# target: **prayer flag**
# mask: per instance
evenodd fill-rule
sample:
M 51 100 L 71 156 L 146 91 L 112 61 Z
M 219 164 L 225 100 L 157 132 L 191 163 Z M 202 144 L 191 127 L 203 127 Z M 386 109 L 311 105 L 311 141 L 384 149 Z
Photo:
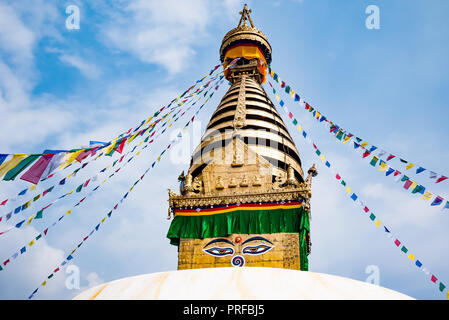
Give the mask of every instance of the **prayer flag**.
M 440 178 L 439 177 L 435 183 L 438 183 L 443 181 L 449 178 L 447 178 L 447 177 L 442 175 Z
M 442 197 L 438 196 L 437 196 L 431 204 L 431 206 L 436 206 L 441 204 L 444 199 Z

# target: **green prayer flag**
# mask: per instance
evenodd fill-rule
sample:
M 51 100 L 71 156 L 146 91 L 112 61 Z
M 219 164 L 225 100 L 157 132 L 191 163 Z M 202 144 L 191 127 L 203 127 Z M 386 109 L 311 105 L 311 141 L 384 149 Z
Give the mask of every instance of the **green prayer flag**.
M 38 155 L 30 155 L 27 157 L 23 159 L 13 168 L 6 173 L 3 179 L 3 180 L 8 181 L 13 180 L 23 171 L 37 159 L 42 156 L 40 154 Z
M 372 212 L 369 217 L 372 221 L 374 221 L 376 217 Z
M 42 236 L 42 234 L 39 234 L 35 239 L 36 241 L 40 239 Z
M 421 192 L 423 190 L 423 186 L 421 185 L 417 185 L 413 190 L 412 192 L 413 194 L 416 193 Z
M 408 249 L 404 246 L 402 246 L 401 251 L 405 253 L 409 252 L 408 251 Z
M 41 210 L 37 212 L 35 218 L 33 219 L 41 219 L 43 215 L 43 209 L 41 209 Z
M 377 162 L 379 159 L 375 156 L 374 155 L 370 163 L 372 166 L 375 166 Z
M 337 139 L 341 140 L 342 136 L 343 136 L 343 132 L 339 130 L 336 136 Z
M 406 175 L 404 175 L 401 180 L 403 182 L 409 180 L 409 176 L 408 178 Z
M 81 185 L 77 187 L 76 192 L 80 192 L 83 186 L 83 184 L 81 184 Z

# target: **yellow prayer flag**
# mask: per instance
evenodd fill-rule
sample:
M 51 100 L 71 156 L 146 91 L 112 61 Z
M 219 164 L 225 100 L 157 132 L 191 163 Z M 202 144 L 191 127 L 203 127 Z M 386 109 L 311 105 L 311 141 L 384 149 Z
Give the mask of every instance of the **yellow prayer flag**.
M 151 120 L 153 117 L 154 116 L 150 116 L 143 124 L 144 125 L 151 121 Z
M 116 141 L 117 137 L 114 141 L 112 141 L 110 146 L 105 150 L 104 154 L 106 154 L 110 153 L 115 146 L 116 145 Z
M 325 157 L 322 155 L 321 154 L 320 159 L 324 162 L 325 161 Z
M 73 189 L 68 193 L 66 194 L 68 195 L 72 194 L 75 189 Z
M 275 97 L 278 102 L 280 99 L 280 97 L 277 93 Z
M 161 157 L 160 155 L 157 159 L 158 163 L 160 161 Z
M 144 141 L 144 140 L 140 142 L 139 142 L 138 146 L 140 146 Z
M 409 188 L 410 188 L 410 190 L 416 189 L 414 188 L 418 185 L 417 182 L 412 180 L 412 182 Z
M 363 148 L 368 145 L 368 142 L 365 141 L 361 144 L 362 148 Z
M 414 164 L 410 163 L 406 166 L 406 170 L 408 170 L 414 166 Z
M 136 155 L 137 156 L 140 154 L 141 150 L 137 152 Z
M 379 227 L 380 227 L 382 223 L 381 222 L 380 220 L 376 220 L 375 223 L 376 226 Z
M 387 164 L 385 162 L 381 162 L 378 170 L 380 171 L 384 171 L 382 172 L 386 171 L 387 167 Z
M 409 259 L 413 261 L 415 257 L 414 256 L 414 255 L 410 253 L 408 257 Z
M 46 281 L 44 281 L 41 285 L 41 286 L 45 286 L 46 285 Z
M 73 174 L 73 172 L 69 174 L 68 177 L 69 179 Z
M 105 220 L 107 218 L 105 217 L 104 217 L 101 221 L 102 224 Z
M 302 127 L 303 126 L 299 125 L 297 127 L 299 131 L 302 131 Z
M 64 169 L 65 168 L 77 158 L 79 154 L 80 154 L 86 150 L 83 149 L 78 151 L 73 152 L 69 152 L 65 155 L 63 163 L 60 165 L 60 169 Z
M 348 187 L 347 186 L 346 191 L 349 195 L 351 193 L 351 189 L 352 188 Z
M 29 186 L 29 191 L 32 191 L 36 189 L 37 185 L 35 184 L 33 184 L 30 188 Z
M 127 144 L 128 144 L 134 140 L 135 138 L 140 132 L 138 132 L 132 136 L 127 140 Z
M 422 200 L 429 200 L 433 195 L 433 194 L 427 191 L 426 191 L 422 197 Z
M 295 94 L 294 90 L 291 89 L 290 93 L 290 97 L 292 97 L 293 98 Z
M 27 154 L 14 154 L 12 158 L 8 161 L 7 161 L 0 165 L 0 177 L 3 177 L 8 171 L 16 166 L 21 160 L 27 156 Z
M 29 225 L 35 216 L 36 215 L 32 215 L 28 220 L 26 224 L 27 225 Z
M 27 244 L 30 246 L 32 246 L 34 244 L 34 240 L 33 240 Z
M 68 210 L 66 213 L 66 215 L 70 214 L 72 210 Z

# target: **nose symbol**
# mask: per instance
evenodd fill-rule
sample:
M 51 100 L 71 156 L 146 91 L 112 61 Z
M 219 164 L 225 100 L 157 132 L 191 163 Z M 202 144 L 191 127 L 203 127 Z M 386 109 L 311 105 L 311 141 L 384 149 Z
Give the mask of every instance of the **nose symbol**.
M 238 256 L 233 257 L 232 261 L 231 262 L 234 267 L 243 267 L 245 263 L 245 261 L 243 257 L 238 255 Z

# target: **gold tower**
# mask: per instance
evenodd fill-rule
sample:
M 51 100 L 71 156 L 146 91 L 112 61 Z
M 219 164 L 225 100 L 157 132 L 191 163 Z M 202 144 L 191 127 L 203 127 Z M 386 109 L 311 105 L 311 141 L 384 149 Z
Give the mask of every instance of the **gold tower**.
M 308 270 L 308 255 L 310 251 L 310 214 L 311 178 L 317 174 L 314 166 L 308 170 L 308 177 L 304 177 L 298 150 L 283 121 L 261 85 L 265 80 L 268 66 L 271 62 L 271 47 L 265 35 L 255 27 L 250 16 L 251 11 L 244 5 L 238 26 L 225 35 L 220 48 L 220 58 L 226 67 L 227 62 L 238 57 L 237 65 L 227 70 L 224 77 L 232 84 L 213 114 L 199 145 L 193 153 L 189 170 L 186 175 L 180 174 L 180 195 L 169 190 L 169 207 L 174 217 L 167 235 L 171 243 L 178 246 L 178 269 L 242 266 L 258 266 Z

